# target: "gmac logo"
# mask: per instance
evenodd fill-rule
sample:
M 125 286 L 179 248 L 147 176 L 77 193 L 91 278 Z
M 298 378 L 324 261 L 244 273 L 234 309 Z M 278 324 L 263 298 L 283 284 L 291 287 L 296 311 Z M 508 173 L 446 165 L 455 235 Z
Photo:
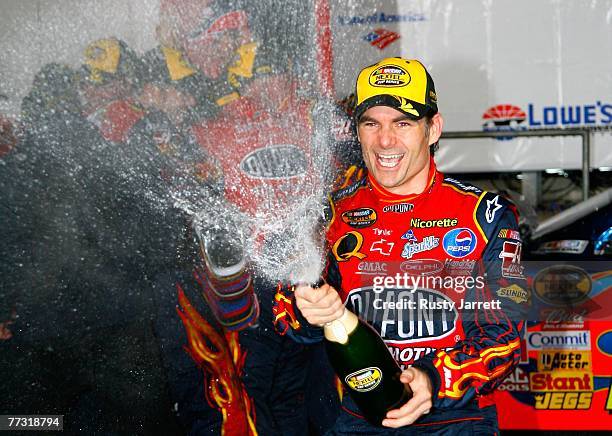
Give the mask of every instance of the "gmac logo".
M 462 258 L 467 256 L 475 250 L 477 243 L 477 238 L 473 231 L 467 228 L 460 228 L 454 229 L 446 233 L 443 239 L 443 246 L 446 253 L 455 258 Z

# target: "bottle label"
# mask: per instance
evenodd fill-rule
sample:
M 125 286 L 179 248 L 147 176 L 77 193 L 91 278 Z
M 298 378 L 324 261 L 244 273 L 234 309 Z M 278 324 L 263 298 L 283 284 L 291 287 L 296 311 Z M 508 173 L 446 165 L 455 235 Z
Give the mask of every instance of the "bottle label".
M 370 367 L 361 369 L 350 374 L 345 377 L 345 381 L 348 386 L 355 391 L 360 392 L 366 392 L 372 390 L 378 386 L 382 380 L 382 371 L 377 367 Z

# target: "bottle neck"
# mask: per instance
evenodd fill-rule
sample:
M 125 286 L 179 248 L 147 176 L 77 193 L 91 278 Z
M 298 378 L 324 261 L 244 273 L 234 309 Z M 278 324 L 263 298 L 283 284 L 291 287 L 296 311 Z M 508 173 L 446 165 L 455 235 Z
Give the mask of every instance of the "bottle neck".
M 342 344 L 347 344 L 349 335 L 357 328 L 359 321 L 358 317 L 351 311 L 345 308 L 342 315 L 337 319 L 324 325 L 323 329 L 325 338 L 330 341 Z

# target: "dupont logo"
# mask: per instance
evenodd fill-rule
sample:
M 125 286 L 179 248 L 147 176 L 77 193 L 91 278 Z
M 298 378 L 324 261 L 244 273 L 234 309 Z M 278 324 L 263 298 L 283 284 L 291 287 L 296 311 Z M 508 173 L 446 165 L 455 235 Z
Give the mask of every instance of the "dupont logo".
M 590 336 L 589 331 L 538 331 L 536 332 L 529 332 L 527 338 L 528 348 L 531 350 L 591 350 Z
M 277 145 L 269 146 L 257 149 L 246 155 L 240 164 L 240 168 L 250 177 L 264 179 L 282 179 L 304 175 L 307 169 L 307 158 L 303 150 L 294 145 L 288 144 Z
M 507 131 L 509 132 L 521 130 L 526 130 L 526 127 L 522 125 L 528 115 L 519 107 L 509 104 L 501 104 L 489 108 L 484 113 L 482 117 L 483 121 L 483 129 L 485 132 L 494 131 Z M 504 140 L 513 139 L 512 135 L 507 137 L 497 137 L 498 140 Z
M 386 47 L 400 38 L 400 36 L 398 33 L 382 28 L 377 28 L 363 37 L 363 39 L 373 46 L 381 50 L 385 49 Z

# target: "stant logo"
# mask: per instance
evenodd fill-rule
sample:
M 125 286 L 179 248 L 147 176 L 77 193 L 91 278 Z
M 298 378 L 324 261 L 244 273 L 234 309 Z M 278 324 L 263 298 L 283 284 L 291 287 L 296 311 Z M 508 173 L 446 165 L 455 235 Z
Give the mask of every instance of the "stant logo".
M 416 290 L 403 288 L 385 287 L 379 292 L 375 292 L 372 286 L 353 289 L 347 297 L 347 306 L 376 329 L 388 345 L 436 340 L 443 338 L 453 333 L 456 329 L 458 314 L 456 306 L 451 298 L 444 294 L 435 290 L 420 288 Z
M 544 372 L 530 373 L 530 387 L 532 391 L 540 392 L 563 391 L 561 392 L 592 391 L 592 373 L 586 372 L 554 371 L 556 372 Z
M 411 77 L 407 71 L 396 65 L 383 65 L 375 70 L 370 74 L 369 81 L 370 85 L 377 87 L 399 87 L 404 86 L 410 83 Z
M 473 231 L 468 228 L 459 228 L 448 231 L 443 238 L 443 247 L 446 253 L 455 258 L 463 258 L 475 251 L 477 244 L 477 238 Z
M 383 207 L 383 212 L 405 213 L 413 210 L 414 206 L 413 204 L 409 203 L 398 203 L 396 204 L 389 205 Z
M 245 156 L 240 164 L 240 169 L 250 177 L 264 179 L 282 179 L 294 177 L 305 174 L 307 169 L 307 159 L 304 151 L 294 145 L 288 144 L 282 144 L 263 147 L 253 151 Z
M 400 269 L 401 271 L 411 275 L 428 275 L 435 274 L 440 272 L 444 269 L 444 265 L 441 261 L 434 259 L 417 259 L 413 260 L 409 260 L 405 261 L 400 264 Z
M 360 392 L 365 392 L 373 390 L 379 385 L 383 378 L 381 370 L 377 367 L 370 367 L 361 369 L 350 374 L 345 377 L 345 381 L 348 386 L 355 391 Z
M 367 227 L 375 223 L 377 219 L 376 211 L 370 208 L 358 208 L 360 209 L 355 209 L 344 212 L 341 216 L 343 222 L 355 228 L 362 228 Z

